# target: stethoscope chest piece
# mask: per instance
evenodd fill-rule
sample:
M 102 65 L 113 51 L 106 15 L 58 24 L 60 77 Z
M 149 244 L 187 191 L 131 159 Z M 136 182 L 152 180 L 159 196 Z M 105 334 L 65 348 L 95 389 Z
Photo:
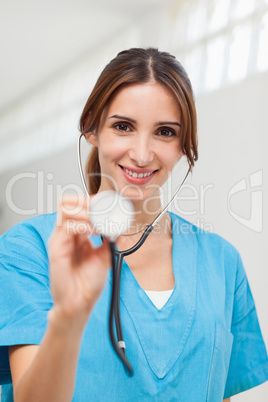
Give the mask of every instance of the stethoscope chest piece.
M 114 191 L 103 191 L 94 196 L 91 202 L 90 213 L 90 219 L 94 227 L 95 231 L 103 236 L 108 238 L 112 241 L 116 241 L 116 238 L 128 231 L 133 221 L 134 213 L 134 208 L 132 203 L 130 200 L 119 193 Z

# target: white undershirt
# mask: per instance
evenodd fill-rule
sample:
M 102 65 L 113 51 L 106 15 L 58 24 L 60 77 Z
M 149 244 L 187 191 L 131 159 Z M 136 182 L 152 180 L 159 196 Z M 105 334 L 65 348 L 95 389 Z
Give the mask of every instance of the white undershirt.
M 173 291 L 173 288 L 172 290 L 162 291 L 145 291 L 145 292 L 157 308 L 157 309 L 161 309 L 166 303 L 170 297 Z

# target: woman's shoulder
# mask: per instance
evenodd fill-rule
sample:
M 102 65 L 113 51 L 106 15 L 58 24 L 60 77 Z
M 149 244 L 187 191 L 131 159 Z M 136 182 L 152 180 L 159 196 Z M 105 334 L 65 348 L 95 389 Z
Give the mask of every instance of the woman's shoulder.
M 23 221 L 16 224 L 4 233 L 0 238 L 19 236 L 35 236 L 38 234 L 43 237 L 49 236 L 52 232 L 56 222 L 56 213 L 52 213 L 50 214 L 44 214 L 29 218 Z
M 170 213 L 172 221 L 173 231 L 174 232 L 179 235 L 192 235 L 196 240 L 198 244 L 199 250 L 203 250 L 214 254 L 218 256 L 223 254 L 227 257 L 236 259 L 239 257 L 239 253 L 235 246 L 232 243 L 222 236 L 210 230 L 207 230 L 196 225 L 174 213 Z
M 8 249 L 9 253 L 13 250 L 18 254 L 21 250 L 36 251 L 38 250 L 44 254 L 47 254 L 47 244 L 48 240 L 51 235 L 56 222 L 56 212 L 51 214 L 47 214 L 41 215 L 27 219 L 13 226 L 0 237 L 0 251 L 2 255 L 6 254 Z

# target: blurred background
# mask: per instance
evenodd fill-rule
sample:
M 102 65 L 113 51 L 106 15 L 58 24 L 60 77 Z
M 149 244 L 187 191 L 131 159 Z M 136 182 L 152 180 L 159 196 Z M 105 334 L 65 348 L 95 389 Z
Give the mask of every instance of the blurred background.
M 0 46 L 1 52 L 0 75 L 0 235 L 18 222 L 38 214 L 54 212 L 57 207 L 57 198 L 64 192 L 83 192 L 76 157 L 76 147 L 79 117 L 88 96 L 101 70 L 118 52 L 126 48 L 154 46 L 174 54 L 187 70 L 194 88 L 198 113 L 199 158 L 192 176 L 173 208 L 175 212 L 202 228 L 218 233 L 236 246 L 242 256 L 257 308 L 263 336 L 268 346 L 267 293 L 268 276 L 267 269 L 268 252 L 267 205 L 268 95 L 268 0 L 100 0 L 48 0 L 44 2 L 33 0 L 0 0 Z M 232 398 L 235 402 L 268 401 L 268 383 Z

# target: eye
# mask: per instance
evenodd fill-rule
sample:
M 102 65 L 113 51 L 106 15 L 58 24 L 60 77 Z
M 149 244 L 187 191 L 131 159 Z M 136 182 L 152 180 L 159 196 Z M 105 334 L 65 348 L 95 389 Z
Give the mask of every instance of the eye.
M 176 136 L 176 132 L 175 131 L 168 128 L 164 128 L 160 129 L 157 133 L 157 135 L 158 135 L 162 137 L 167 138 L 174 136 Z
M 130 127 L 126 124 L 122 123 L 118 123 L 112 126 L 117 129 L 119 131 L 126 132 L 131 131 Z

